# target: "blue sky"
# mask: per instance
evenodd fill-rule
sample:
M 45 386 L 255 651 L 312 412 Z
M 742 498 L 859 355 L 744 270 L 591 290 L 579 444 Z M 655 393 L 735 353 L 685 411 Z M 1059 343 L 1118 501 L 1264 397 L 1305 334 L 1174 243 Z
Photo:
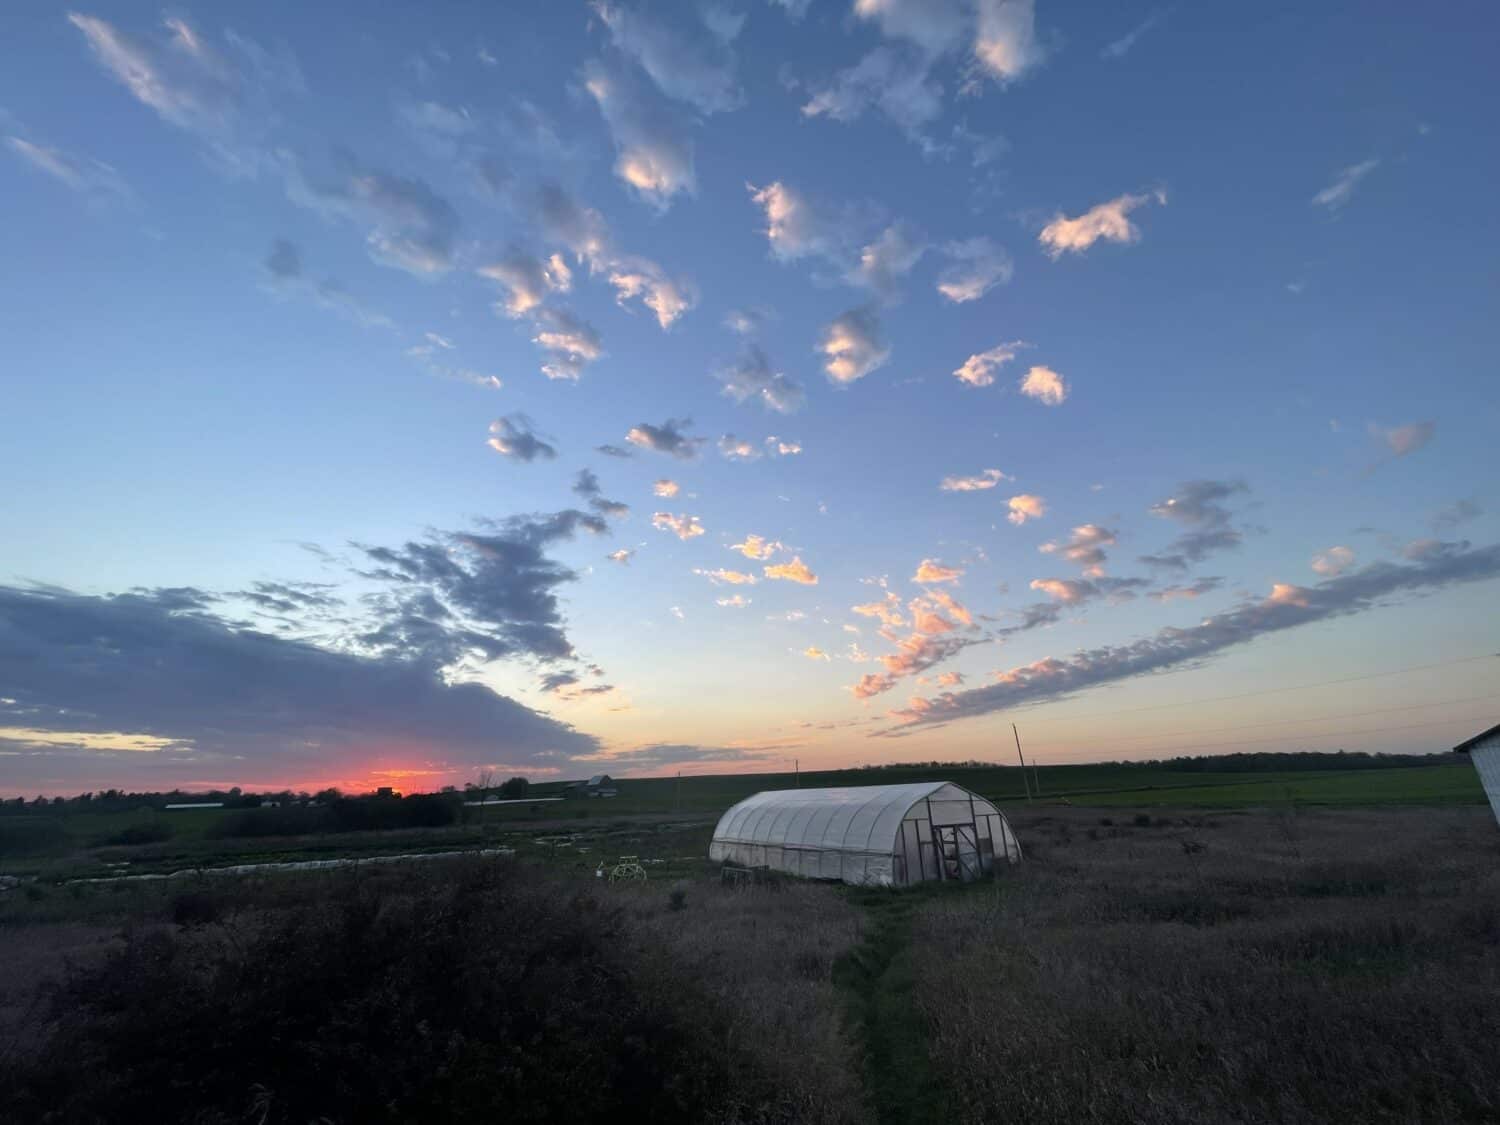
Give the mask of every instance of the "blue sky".
M 1496 261 L 1493 10 L 1476 2 L 1421 20 L 1401 5 L 1069 5 L 1008 0 L 635 3 L 355 6 L 10 7 L 0 17 L 10 62 L 0 80 L 0 331 L 6 340 L 5 547 L 0 556 L 0 789 L 63 791 L 109 784 L 454 782 L 485 766 L 548 777 L 609 765 L 619 773 L 998 756 L 1013 718 L 1058 762 L 1215 749 L 1439 749 L 1493 720 L 1495 600 Z

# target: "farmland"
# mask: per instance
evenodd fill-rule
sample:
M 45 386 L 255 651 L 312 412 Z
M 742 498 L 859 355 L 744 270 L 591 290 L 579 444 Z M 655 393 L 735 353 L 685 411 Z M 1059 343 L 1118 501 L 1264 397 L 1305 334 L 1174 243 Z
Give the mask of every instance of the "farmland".
M 56 818 L 40 851 L 4 858 L 3 871 L 30 879 L 0 898 L 0 1096 L 12 1119 L 94 1120 L 111 1112 L 159 1116 L 158 1091 L 178 1090 L 181 1121 L 450 1119 L 587 1120 L 645 1114 L 666 1122 L 1187 1121 L 1482 1120 L 1500 1115 L 1500 1085 L 1484 1053 L 1500 1033 L 1500 835 L 1466 762 L 1395 769 L 1211 772 L 1111 765 L 1041 769 L 1041 798 L 1027 802 L 1017 769 L 988 766 L 632 780 L 615 799 L 475 807 L 453 825 L 283 837 L 223 836 L 225 810 L 81 812 Z M 890 892 L 796 883 L 739 889 L 722 885 L 703 857 L 715 818 L 730 803 L 765 786 L 872 784 L 939 775 L 1000 801 L 1028 857 L 995 882 Z M 234 863 L 480 850 L 488 856 L 215 878 L 195 871 Z M 641 856 L 648 879 L 614 886 L 594 874 L 622 854 Z M 100 842 L 166 819 L 169 837 L 135 845 Z M 173 872 L 178 879 L 81 882 L 83 878 Z

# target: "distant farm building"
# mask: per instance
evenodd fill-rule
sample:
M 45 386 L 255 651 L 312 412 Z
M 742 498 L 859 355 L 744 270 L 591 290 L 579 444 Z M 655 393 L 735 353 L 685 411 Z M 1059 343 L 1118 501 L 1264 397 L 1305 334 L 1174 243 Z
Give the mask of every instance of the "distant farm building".
M 730 808 L 718 822 L 710 848 L 709 859 L 748 868 L 765 868 L 811 878 L 838 880 L 849 884 L 899 886 L 934 880 L 974 880 L 992 872 L 997 864 L 1019 862 L 1022 851 L 1004 815 L 988 801 L 952 783 L 939 781 L 893 785 L 767 791 L 755 794 Z
M 1500 723 L 1454 747 L 1455 752 L 1469 754 L 1479 776 L 1495 816 L 1500 822 Z
M 566 798 L 612 798 L 618 796 L 618 788 L 614 780 L 608 775 L 596 775 L 585 781 L 568 782 L 563 788 L 563 793 Z

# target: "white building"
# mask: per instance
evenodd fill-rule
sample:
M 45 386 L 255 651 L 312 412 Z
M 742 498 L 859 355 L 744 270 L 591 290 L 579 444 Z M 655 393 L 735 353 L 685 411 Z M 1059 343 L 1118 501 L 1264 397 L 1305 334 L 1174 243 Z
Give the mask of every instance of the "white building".
M 939 781 L 910 784 L 770 791 L 755 794 L 730 808 L 716 826 L 709 854 L 711 860 L 854 884 L 898 886 L 930 880 L 973 880 L 993 871 L 997 862 L 1016 863 L 1022 851 L 1004 815 L 992 803 L 952 783 Z
M 1454 747 L 1455 752 L 1469 754 L 1478 774 L 1496 818 L 1500 822 L 1500 725 L 1496 725 Z

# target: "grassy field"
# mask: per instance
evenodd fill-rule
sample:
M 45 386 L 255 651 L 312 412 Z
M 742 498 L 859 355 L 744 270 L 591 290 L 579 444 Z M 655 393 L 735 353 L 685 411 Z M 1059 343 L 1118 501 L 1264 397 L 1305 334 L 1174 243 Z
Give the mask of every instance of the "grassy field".
M 1381 786 L 1365 808 L 1280 802 L 1261 808 L 1023 805 L 1008 810 L 1028 860 L 993 882 L 883 891 L 794 882 L 744 888 L 724 886 L 702 856 L 711 819 L 592 815 L 562 826 L 490 825 L 519 843 L 516 857 L 168 882 L 37 884 L 0 898 L 0 1098 L 8 1121 L 117 1119 L 135 1112 L 162 1121 L 618 1120 L 621 1114 L 668 1122 L 1149 1122 L 1479 1121 L 1500 1119 L 1500 1079 L 1488 1057 L 1500 1034 L 1500 833 L 1485 806 L 1391 806 Z M 626 849 L 653 859 L 647 882 L 611 885 L 592 876 L 600 857 Z
M 792 774 L 753 774 L 622 780 L 617 798 L 512 804 L 464 809 L 463 822 L 443 827 L 237 838 L 221 834 L 230 810 L 79 812 L 54 815 L 50 810 L 0 817 L 0 873 L 55 881 L 219 866 L 499 847 L 589 873 L 622 854 L 639 854 L 666 872 L 678 872 L 705 854 L 713 823 L 733 803 L 761 789 L 894 783 L 945 778 L 976 791 L 1009 810 L 1031 807 L 1164 807 L 1213 809 L 1385 805 L 1456 805 L 1484 803 L 1483 791 L 1470 764 L 1447 762 L 1431 766 L 1363 770 L 1208 773 L 1122 765 L 1057 766 L 1037 770 L 1040 794 L 1028 805 L 1018 768 L 993 766 L 826 771 Z M 129 829 L 155 826 L 165 838 L 141 845 L 114 842 Z M 557 783 L 534 786 L 532 796 L 545 797 L 561 789 Z

